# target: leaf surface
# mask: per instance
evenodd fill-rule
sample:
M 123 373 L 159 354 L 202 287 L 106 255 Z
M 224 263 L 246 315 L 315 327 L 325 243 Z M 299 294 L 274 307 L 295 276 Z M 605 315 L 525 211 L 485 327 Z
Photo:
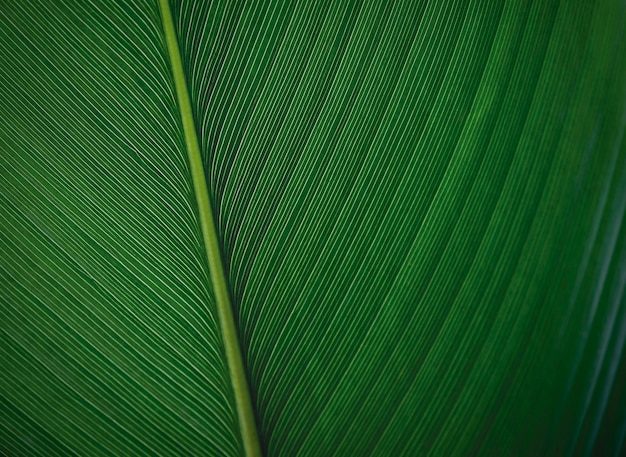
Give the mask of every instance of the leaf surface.
M 224 271 L 261 445 L 265 455 L 621 455 L 626 445 L 626 297 L 626 58 L 626 5 L 617 1 L 397 2 L 198 2 L 171 0 L 171 12 L 218 245 L 216 250 L 203 237 L 202 207 L 193 178 L 176 70 L 162 11 L 156 2 L 3 2 L 0 6 L 0 297 L 0 452 L 9 455 L 242 455 L 247 448 L 241 414 L 210 259 L 217 254 Z

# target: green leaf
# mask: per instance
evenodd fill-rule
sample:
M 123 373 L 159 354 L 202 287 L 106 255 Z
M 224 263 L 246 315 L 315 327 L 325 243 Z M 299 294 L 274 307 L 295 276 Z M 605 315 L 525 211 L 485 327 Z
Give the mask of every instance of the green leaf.
M 347 455 L 624 455 L 626 448 L 626 3 L 613 0 L 436 2 L 212 2 L 181 0 L 59 2 L 4 0 L 0 8 L 0 455 Z

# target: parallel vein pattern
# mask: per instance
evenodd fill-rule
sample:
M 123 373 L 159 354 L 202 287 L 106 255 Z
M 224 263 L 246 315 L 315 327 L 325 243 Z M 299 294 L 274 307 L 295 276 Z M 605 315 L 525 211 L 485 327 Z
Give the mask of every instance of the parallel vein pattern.
M 618 454 L 624 445 L 624 356 L 624 229 L 626 162 L 624 139 L 626 96 L 624 5 L 609 1 L 527 2 L 195 2 L 180 0 L 173 6 L 214 203 L 267 455 L 521 455 Z
M 221 251 L 263 453 L 268 456 L 626 455 L 626 58 L 626 3 L 613 0 L 326 1 L 163 1 L 171 10 L 182 64 L 177 76 L 188 88 L 194 126 L 215 224 L 216 252 Z M 0 306 L 0 455 L 243 455 L 245 448 L 217 312 L 218 293 L 211 278 L 163 24 L 157 1 L 52 2 L 8 0 L 0 5 Z
M 0 8 L 0 206 L 0 455 L 237 455 L 240 451 L 239 433 L 200 232 L 195 211 L 191 179 L 157 5 L 109 2 L 4 2 Z

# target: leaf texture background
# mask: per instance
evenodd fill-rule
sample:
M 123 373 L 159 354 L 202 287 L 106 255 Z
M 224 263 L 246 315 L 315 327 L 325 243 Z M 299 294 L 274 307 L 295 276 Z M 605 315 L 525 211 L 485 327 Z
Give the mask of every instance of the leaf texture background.
M 626 451 L 626 224 L 626 3 L 617 1 L 202 2 L 171 0 L 172 12 L 262 447 L 265 455 L 623 455 Z M 0 6 L 0 453 L 8 455 L 241 455 L 244 450 L 193 185 L 161 12 L 156 1 L 47 2 L 6 0 Z

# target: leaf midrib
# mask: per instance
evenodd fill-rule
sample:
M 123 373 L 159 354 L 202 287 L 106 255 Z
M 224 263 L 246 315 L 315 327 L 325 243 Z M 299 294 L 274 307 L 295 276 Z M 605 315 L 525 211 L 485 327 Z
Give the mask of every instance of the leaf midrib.
M 160 0 L 161 19 L 166 40 L 168 51 L 184 133 L 185 141 L 197 203 L 200 222 L 218 314 L 219 322 L 231 381 L 234 393 L 241 436 L 246 457 L 262 456 L 242 356 L 234 320 L 228 287 L 224 271 L 219 244 L 200 151 L 186 80 L 173 20 L 168 0 Z

